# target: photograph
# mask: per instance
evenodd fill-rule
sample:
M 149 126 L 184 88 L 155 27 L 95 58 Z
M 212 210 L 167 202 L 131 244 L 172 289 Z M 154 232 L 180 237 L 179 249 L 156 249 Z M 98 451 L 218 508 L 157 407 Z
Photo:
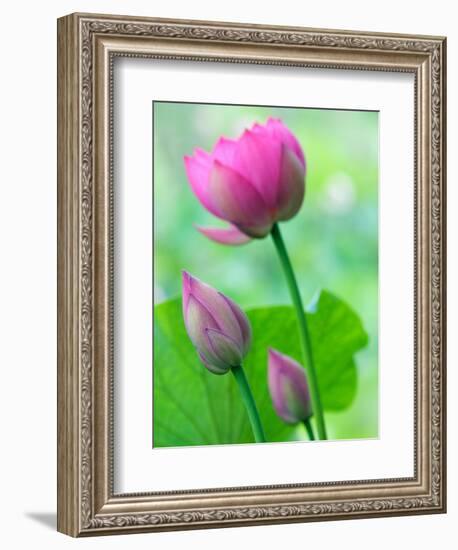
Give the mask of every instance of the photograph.
M 371 111 L 280 106 L 152 101 L 153 156 L 153 286 L 154 300 L 152 346 L 153 350 L 153 419 L 152 448 L 259 443 L 299 443 L 326 440 L 378 439 L 379 435 L 378 292 L 378 250 L 379 111 Z

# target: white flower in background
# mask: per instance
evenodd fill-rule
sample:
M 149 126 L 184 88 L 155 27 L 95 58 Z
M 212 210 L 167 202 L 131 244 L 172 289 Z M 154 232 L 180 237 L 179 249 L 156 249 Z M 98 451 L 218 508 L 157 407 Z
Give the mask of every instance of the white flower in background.
M 350 175 L 344 172 L 336 172 L 329 177 L 325 183 L 325 189 L 323 201 L 323 208 L 333 213 L 344 213 L 349 211 L 354 206 L 356 198 L 355 184 Z

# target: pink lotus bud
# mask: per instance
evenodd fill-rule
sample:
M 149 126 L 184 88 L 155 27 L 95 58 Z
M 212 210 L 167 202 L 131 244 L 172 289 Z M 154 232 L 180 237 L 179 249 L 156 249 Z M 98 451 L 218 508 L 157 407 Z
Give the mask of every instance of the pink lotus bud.
M 273 349 L 270 349 L 268 359 L 268 384 L 275 411 L 286 422 L 292 424 L 305 420 L 312 415 L 311 400 L 305 370 L 300 364 L 287 355 L 284 355 Z
M 267 235 L 275 222 L 290 220 L 299 210 L 304 199 L 306 163 L 302 149 L 297 139 L 287 127 L 278 119 L 269 118 L 265 125 L 255 124 L 236 140 L 220 138 L 210 154 L 197 148 L 193 155 L 184 157 L 187 175 L 194 193 L 205 208 L 217 217 L 231 223 L 228 229 L 202 228 L 198 229 L 209 238 L 223 244 L 243 244 L 251 238 L 261 238 Z
M 248 319 L 243 311 L 231 300 L 221 293 L 187 273 L 183 270 L 183 288 L 182 292 L 184 321 L 187 332 L 196 349 L 203 364 L 212 372 L 216 374 L 223 374 L 229 371 L 231 367 L 240 366 L 249 348 L 251 341 L 251 329 Z

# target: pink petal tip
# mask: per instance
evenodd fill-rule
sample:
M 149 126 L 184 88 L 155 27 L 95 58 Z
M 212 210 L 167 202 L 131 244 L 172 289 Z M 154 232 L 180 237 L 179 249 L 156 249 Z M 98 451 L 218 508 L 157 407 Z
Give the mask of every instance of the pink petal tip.
M 247 243 L 252 240 L 249 236 L 242 232 L 233 225 L 227 228 L 214 228 L 198 226 L 196 225 L 196 229 L 205 236 L 211 240 L 220 244 L 236 246 L 242 245 Z

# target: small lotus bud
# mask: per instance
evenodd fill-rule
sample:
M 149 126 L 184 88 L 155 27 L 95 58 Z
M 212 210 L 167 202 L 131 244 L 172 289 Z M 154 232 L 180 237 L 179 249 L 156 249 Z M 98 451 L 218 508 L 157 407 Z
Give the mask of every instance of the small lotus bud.
M 187 332 L 196 349 L 201 360 L 208 370 L 216 374 L 223 374 L 227 372 L 233 367 L 241 365 L 243 359 L 248 351 L 251 341 L 251 329 L 248 319 L 243 311 L 229 298 L 206 284 L 193 277 L 188 272 L 183 272 L 183 315 Z
M 273 349 L 270 348 L 268 358 L 268 384 L 274 408 L 278 415 L 286 422 L 292 424 L 308 419 L 312 414 L 311 400 L 305 370 L 300 364 L 287 355 L 284 355 Z

